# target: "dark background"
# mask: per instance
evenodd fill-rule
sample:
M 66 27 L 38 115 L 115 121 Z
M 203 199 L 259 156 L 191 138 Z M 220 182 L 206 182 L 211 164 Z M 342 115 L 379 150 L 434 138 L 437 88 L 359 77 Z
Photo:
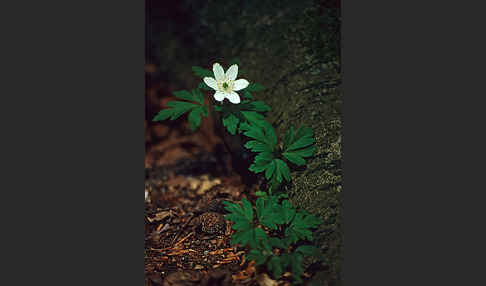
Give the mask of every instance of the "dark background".
M 2 2 L 2 98 L 2 217 L 2 285 L 139 285 L 143 280 L 143 204 L 141 193 L 144 181 L 144 99 L 144 3 L 140 1 L 51 2 Z M 345 94 L 343 118 L 346 123 L 344 140 L 346 204 L 346 247 L 344 264 L 347 285 L 484 285 L 482 258 L 484 254 L 482 179 L 482 163 L 484 155 L 482 96 L 484 54 L 482 8 L 454 3 L 412 2 L 343 2 L 342 53 L 342 71 Z

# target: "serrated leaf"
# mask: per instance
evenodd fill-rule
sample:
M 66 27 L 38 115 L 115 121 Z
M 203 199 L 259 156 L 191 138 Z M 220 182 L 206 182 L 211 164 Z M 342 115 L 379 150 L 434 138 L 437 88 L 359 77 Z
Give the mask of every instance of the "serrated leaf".
M 189 91 L 185 90 L 182 90 L 178 91 L 174 91 L 173 94 L 176 97 L 180 99 L 188 100 L 190 101 L 194 101 L 194 97 L 193 96 Z
M 285 223 L 287 224 L 291 222 L 294 217 L 296 213 L 296 212 L 292 207 L 289 201 L 288 200 L 284 200 L 282 203 L 282 209 L 284 220 Z
M 267 167 L 265 172 L 265 176 L 268 181 L 272 176 L 274 173 L 276 166 L 275 162 L 276 161 L 272 160 Z
M 256 201 L 256 206 L 257 216 L 258 220 L 260 220 L 262 216 L 264 208 L 264 199 L 262 198 L 258 198 Z
M 255 234 L 255 238 L 257 242 L 259 242 L 263 249 L 267 251 L 267 252 L 271 252 L 271 248 L 269 242 L 268 243 L 268 238 L 269 238 L 265 231 L 261 228 L 255 228 L 254 230 Z
M 263 101 L 255 101 L 250 103 L 251 106 L 254 111 L 263 112 L 269 111 L 271 110 L 270 106 L 266 105 Z
M 316 149 L 316 146 L 314 145 L 301 149 L 288 152 L 302 157 L 309 157 L 313 155 Z
M 256 83 L 250 83 L 246 89 L 249 91 L 256 92 L 264 90 L 264 86 L 260 84 Z
M 193 108 L 197 107 L 198 105 L 192 103 L 179 101 L 169 101 L 168 103 L 167 101 L 167 106 L 171 107 L 172 113 L 170 119 L 174 120 L 178 118 L 183 114 L 187 112 Z
M 245 136 L 255 139 L 260 142 L 265 143 L 266 141 L 265 135 L 261 129 L 255 126 L 249 126 L 252 128 L 244 133 Z
M 297 155 L 297 154 L 290 152 L 284 152 L 282 155 L 291 162 L 299 166 L 305 165 L 306 161 L 300 156 Z
M 272 147 L 272 151 L 276 145 L 277 141 L 277 137 L 275 131 L 275 130 L 271 124 L 265 121 L 264 122 L 264 128 L 267 139 L 268 137 L 267 143 Z
M 245 198 L 243 198 L 242 201 L 243 211 L 245 216 L 250 222 L 253 221 L 253 209 L 251 203 Z
M 254 162 L 258 165 L 266 164 L 270 164 L 274 157 L 273 153 L 267 152 L 262 152 L 255 156 Z
M 312 137 L 308 137 L 306 136 L 297 140 L 286 149 L 286 152 L 292 151 L 298 149 L 306 147 L 309 145 L 314 143 L 315 141 L 316 140 Z
M 250 229 L 242 231 L 235 232 L 232 236 L 231 243 L 234 244 L 240 244 L 243 246 L 247 245 L 252 240 L 254 240 L 254 232 L 252 228 L 250 228 Z
M 212 77 L 214 76 L 212 72 L 210 70 L 202 68 L 198 66 L 193 66 L 192 69 L 193 73 L 197 76 L 202 77 L 200 78 L 208 77 Z
M 259 173 L 264 171 L 266 169 L 266 165 L 258 165 L 254 163 L 252 163 L 249 168 L 249 170 L 255 173 Z
M 172 110 L 170 109 L 164 109 L 160 111 L 159 112 L 153 119 L 153 121 L 162 121 L 168 119 L 172 114 Z
M 253 98 L 250 92 L 246 89 L 243 91 L 243 94 L 244 98 L 250 99 L 254 99 Z
M 282 176 L 288 181 L 290 181 L 290 171 L 286 163 L 280 159 L 275 159 L 276 166 L 276 170 L 275 172 L 277 175 L 277 180 L 278 182 L 282 182 Z
M 223 124 L 227 129 L 230 134 L 235 135 L 236 133 L 237 126 L 239 122 L 239 119 L 231 113 L 229 115 L 222 120 Z
M 247 260 L 254 261 L 256 265 L 261 265 L 265 263 L 267 257 L 259 251 L 255 249 L 253 249 L 249 251 L 247 258 Z
M 201 109 L 199 108 L 195 108 L 189 113 L 188 118 L 188 122 L 189 120 L 191 130 L 193 131 L 200 126 L 201 120 Z
M 286 249 L 287 247 L 282 240 L 276 237 L 270 237 L 269 240 L 269 244 L 273 247 L 277 247 L 279 248 Z
M 284 136 L 283 143 L 283 149 L 286 150 L 289 145 L 293 142 L 294 138 L 294 130 L 292 125 L 286 132 Z
M 301 276 L 303 271 L 302 268 L 302 259 L 303 259 L 302 255 L 298 254 L 299 253 L 295 253 L 291 255 L 292 259 L 291 260 L 292 277 L 298 282 L 300 282 L 302 281 Z
M 244 117 L 250 124 L 250 125 L 254 125 L 260 127 L 264 127 L 265 125 L 265 120 L 264 116 L 254 111 L 241 111 L 241 113 Z
M 251 150 L 253 152 L 272 152 L 272 150 L 270 146 L 264 143 L 258 141 L 252 140 L 245 143 L 244 147 Z
M 196 101 L 202 105 L 204 104 L 204 97 L 202 93 L 199 89 L 193 89 L 192 92 L 192 96 L 193 94 L 194 101 Z
M 269 260 L 267 264 L 268 269 L 271 271 L 274 278 L 275 279 L 277 279 L 282 275 L 283 271 L 281 262 L 279 256 L 272 256 Z
M 237 220 L 232 226 L 233 229 L 235 230 L 244 231 L 249 229 L 252 228 L 252 224 L 245 220 Z

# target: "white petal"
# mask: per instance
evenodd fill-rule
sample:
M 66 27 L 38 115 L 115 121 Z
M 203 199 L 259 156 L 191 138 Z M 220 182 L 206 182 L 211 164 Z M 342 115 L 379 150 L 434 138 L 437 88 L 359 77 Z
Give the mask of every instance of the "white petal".
M 214 78 L 208 77 L 204 77 L 203 80 L 208 86 L 215 90 L 218 90 L 217 82 Z
M 240 103 L 240 98 L 238 94 L 236 92 L 232 91 L 232 92 L 228 94 L 224 94 L 226 95 L 226 99 L 227 97 L 231 103 L 236 104 Z
M 216 91 L 214 94 L 214 97 L 216 101 L 223 101 L 225 97 L 225 94 L 224 93 L 220 91 Z
M 222 67 L 219 63 L 215 63 L 214 65 L 213 63 L 213 72 L 215 76 L 216 81 L 222 81 L 224 78 L 224 71 Z
M 237 76 L 238 72 L 238 67 L 235 63 L 234 65 L 230 66 L 228 70 L 226 72 L 226 78 L 231 80 L 235 80 Z
M 243 79 L 239 79 L 235 81 L 234 82 L 233 90 L 237 91 L 245 88 L 249 85 L 249 82 L 247 80 Z

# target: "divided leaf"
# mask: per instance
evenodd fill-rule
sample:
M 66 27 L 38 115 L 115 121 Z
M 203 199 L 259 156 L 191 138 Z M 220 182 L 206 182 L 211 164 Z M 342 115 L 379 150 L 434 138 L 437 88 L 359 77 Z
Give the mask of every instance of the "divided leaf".
M 299 166 L 305 165 L 306 162 L 304 158 L 312 156 L 316 149 L 315 145 L 311 145 L 315 142 L 313 135 L 313 129 L 304 126 L 300 127 L 294 135 L 293 127 L 288 129 L 284 137 L 284 146 L 283 144 L 284 151 L 282 154 L 286 159 L 295 164 Z
M 208 117 L 208 108 L 204 104 L 204 97 L 199 89 L 195 89 L 190 92 L 186 90 L 177 91 L 173 92 L 174 96 L 180 99 L 191 101 L 195 102 L 195 103 L 183 101 L 171 101 L 167 102 L 168 108 L 161 110 L 153 119 L 153 121 L 160 121 L 168 119 L 175 120 L 185 113 L 189 112 L 188 119 L 190 127 L 193 131 L 200 126 L 201 120 L 201 116 Z

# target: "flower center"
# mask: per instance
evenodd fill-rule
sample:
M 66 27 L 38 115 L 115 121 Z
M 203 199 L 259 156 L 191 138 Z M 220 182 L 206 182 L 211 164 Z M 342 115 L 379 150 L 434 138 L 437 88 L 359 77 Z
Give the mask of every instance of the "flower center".
M 226 93 L 231 93 L 234 84 L 233 83 L 231 80 L 223 80 L 225 81 L 218 82 L 218 86 L 219 90 L 220 90 Z

